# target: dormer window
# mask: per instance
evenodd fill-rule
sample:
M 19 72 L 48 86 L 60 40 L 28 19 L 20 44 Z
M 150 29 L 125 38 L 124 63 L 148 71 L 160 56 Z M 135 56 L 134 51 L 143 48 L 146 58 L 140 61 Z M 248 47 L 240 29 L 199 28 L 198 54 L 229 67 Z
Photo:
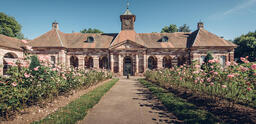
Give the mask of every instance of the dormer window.
M 161 41 L 164 42 L 168 42 L 169 38 L 167 36 L 163 36 Z
M 91 43 L 92 43 L 94 42 L 94 38 L 91 36 L 87 37 L 87 38 L 86 42 Z

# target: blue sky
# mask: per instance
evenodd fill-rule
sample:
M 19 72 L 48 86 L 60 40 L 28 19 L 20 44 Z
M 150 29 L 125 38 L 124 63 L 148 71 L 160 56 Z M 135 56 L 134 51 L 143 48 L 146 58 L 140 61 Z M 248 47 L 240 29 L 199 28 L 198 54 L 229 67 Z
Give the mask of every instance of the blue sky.
M 130 11 L 137 16 L 135 27 L 137 33 L 142 33 L 160 32 L 162 27 L 171 24 L 175 24 L 179 26 L 187 23 L 193 31 L 196 30 L 196 25 L 199 20 L 203 21 L 207 30 L 220 36 L 224 36 L 225 40 L 233 39 L 243 34 L 256 30 L 256 0 L 130 0 Z M 16 18 L 17 21 L 23 26 L 22 31 L 25 36 L 30 39 L 36 38 L 51 29 L 51 24 L 55 19 L 60 25 L 60 30 L 65 33 L 78 32 L 84 28 L 97 28 L 107 33 L 116 33 L 120 32 L 120 20 L 119 16 L 125 11 L 126 5 L 126 0 L 1 0 L 0 11 Z

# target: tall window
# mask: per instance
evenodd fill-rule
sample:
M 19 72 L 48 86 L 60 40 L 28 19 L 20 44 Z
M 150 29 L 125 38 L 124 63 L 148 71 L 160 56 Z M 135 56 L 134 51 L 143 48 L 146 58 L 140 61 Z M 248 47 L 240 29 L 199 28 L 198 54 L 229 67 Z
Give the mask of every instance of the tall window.
M 157 59 L 155 57 L 151 56 L 148 58 L 148 68 L 152 70 L 157 68 Z
M 220 63 L 222 66 L 223 68 L 225 66 L 226 60 L 226 56 L 221 56 L 220 59 Z
M 201 66 L 204 62 L 206 56 L 201 56 L 200 59 L 200 64 Z
M 51 56 L 51 62 L 53 69 L 55 67 L 56 61 L 56 57 L 55 56 Z

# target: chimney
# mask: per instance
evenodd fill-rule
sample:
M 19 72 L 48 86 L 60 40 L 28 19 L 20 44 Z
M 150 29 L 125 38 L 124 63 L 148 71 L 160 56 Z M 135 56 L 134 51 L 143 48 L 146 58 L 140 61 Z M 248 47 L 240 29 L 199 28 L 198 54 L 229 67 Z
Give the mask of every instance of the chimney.
M 199 21 L 197 26 L 199 31 L 199 29 L 204 29 L 204 26 L 203 22 L 200 21 L 200 23 Z
M 52 23 L 52 29 L 59 29 L 59 26 L 57 22 L 56 21 Z

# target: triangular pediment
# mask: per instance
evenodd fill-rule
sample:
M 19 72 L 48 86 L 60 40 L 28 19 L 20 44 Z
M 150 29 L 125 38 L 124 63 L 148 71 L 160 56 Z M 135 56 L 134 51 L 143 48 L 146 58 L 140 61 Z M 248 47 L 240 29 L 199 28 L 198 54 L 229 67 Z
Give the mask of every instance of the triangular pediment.
M 135 42 L 128 40 L 126 41 L 124 41 L 118 44 L 116 44 L 116 45 L 111 47 L 110 49 L 137 49 L 146 48 L 146 47 L 136 43 L 137 42 Z

